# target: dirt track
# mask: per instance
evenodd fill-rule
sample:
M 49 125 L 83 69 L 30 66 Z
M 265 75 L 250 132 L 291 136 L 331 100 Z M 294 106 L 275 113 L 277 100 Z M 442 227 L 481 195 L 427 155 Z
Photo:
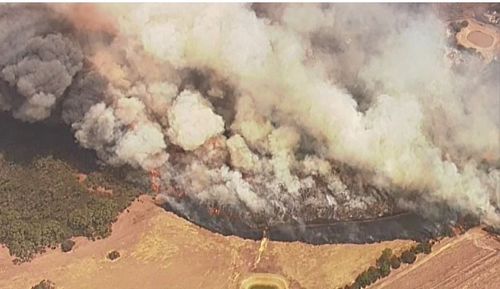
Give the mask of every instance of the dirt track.
M 108 238 L 94 242 L 81 238 L 75 238 L 76 244 L 74 251 L 70 253 L 62 253 L 58 248 L 35 258 L 32 262 L 19 265 L 13 265 L 6 249 L 0 249 L 0 289 L 27 289 L 43 279 L 49 279 L 56 283 L 58 289 L 138 289 L 212 289 L 238 288 L 241 280 L 256 272 L 277 274 L 285 277 L 291 289 L 312 288 L 335 288 L 349 282 L 358 274 L 372 264 L 384 248 L 389 247 L 397 250 L 408 246 L 412 243 L 408 241 L 395 241 L 366 245 L 331 245 L 313 246 L 300 243 L 285 243 L 269 241 L 261 246 L 260 242 L 245 240 L 235 237 L 225 237 L 202 229 L 154 205 L 150 197 L 142 197 L 129 208 L 129 212 L 122 213 L 113 227 L 113 234 Z M 106 254 L 112 250 L 118 250 L 122 256 L 114 262 L 105 259 Z M 261 257 L 259 261 L 259 248 L 261 248 Z

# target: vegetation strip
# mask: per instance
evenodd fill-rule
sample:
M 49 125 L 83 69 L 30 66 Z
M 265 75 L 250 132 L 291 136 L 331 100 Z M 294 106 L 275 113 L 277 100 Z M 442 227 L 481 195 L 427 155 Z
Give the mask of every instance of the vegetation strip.
M 400 267 L 401 263 L 410 264 L 414 263 L 417 255 L 422 253 L 427 254 L 431 253 L 432 242 L 428 241 L 419 243 L 415 246 L 413 246 L 409 249 L 404 251 L 398 256 L 394 254 L 391 249 L 384 249 L 381 255 L 376 262 L 376 266 L 371 266 L 366 270 L 360 274 L 358 276 L 353 283 L 340 288 L 338 289 L 359 289 L 364 288 L 374 283 L 379 279 L 386 277 L 390 274 L 391 269 L 396 269 Z

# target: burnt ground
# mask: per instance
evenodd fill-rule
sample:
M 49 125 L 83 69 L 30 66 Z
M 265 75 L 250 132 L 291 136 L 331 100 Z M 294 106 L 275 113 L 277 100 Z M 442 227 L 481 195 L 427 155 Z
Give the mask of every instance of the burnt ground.
M 299 242 L 280 242 L 270 241 L 263 248 L 262 243 L 233 237 L 225 237 L 205 230 L 156 206 L 148 196 L 142 196 L 120 215 L 113 227 L 111 236 L 101 240 L 93 241 L 80 237 L 74 239 L 76 244 L 72 253 L 64 253 L 60 250 L 51 250 L 35 258 L 32 262 L 15 265 L 9 260 L 8 252 L 0 247 L 0 288 L 17 289 L 30 288 L 44 279 L 52 280 L 58 288 L 89 289 L 112 288 L 133 289 L 137 288 L 152 289 L 165 288 L 165 283 L 172 289 L 238 289 L 241 281 L 255 273 L 270 273 L 282 276 L 288 281 L 291 289 L 343 288 L 344 284 L 349 284 L 362 272 L 374 264 L 384 249 L 389 248 L 398 253 L 412 246 L 414 242 L 401 240 L 363 245 L 348 244 L 313 246 Z M 458 237 L 445 239 L 434 245 L 431 254 L 419 256 L 415 264 L 402 266 L 392 274 L 374 284 L 374 288 L 414 289 L 419 288 L 453 289 L 472 288 L 490 289 L 498 287 L 499 242 L 479 229 L 474 229 Z M 113 262 L 106 259 L 106 255 L 114 250 L 120 252 L 121 257 Z
M 437 237 L 449 233 L 449 224 L 455 223 L 457 216 L 453 214 L 445 220 L 430 220 L 416 214 L 408 212 L 394 206 L 394 202 L 388 198 L 389 193 L 377 193 L 378 205 L 384 206 L 384 202 L 391 204 L 391 209 L 382 214 L 359 213 L 353 215 L 346 212 L 333 218 L 317 218 L 318 214 L 314 209 L 301 213 L 308 218 L 298 219 L 289 218 L 284 222 L 267 222 L 265 217 L 257 217 L 241 208 L 233 210 L 226 210 L 223 214 L 213 215 L 213 208 L 205 204 L 201 204 L 187 198 L 170 198 L 166 209 L 202 227 L 224 235 L 235 235 L 250 239 L 262 239 L 264 230 L 272 240 L 291 241 L 301 241 L 313 244 L 340 243 L 368 243 L 389 240 L 400 239 L 423 240 Z M 0 153 L 6 161 L 22 164 L 27 164 L 38 157 L 50 155 L 57 159 L 64 160 L 81 172 L 88 173 L 98 169 L 100 165 L 94 152 L 80 147 L 76 143 L 69 127 L 63 124 L 52 121 L 41 123 L 31 124 L 18 121 L 5 114 L 0 114 Z M 366 188 L 362 186 L 355 189 L 362 191 Z M 345 172 L 352 173 L 349 169 L 341 169 Z
M 47 251 L 30 262 L 14 265 L 10 260 L 7 250 L 0 247 L 0 288 L 11 289 L 23 289 L 30 288 L 44 279 L 52 280 L 58 288 L 87 289 L 116 288 L 127 289 L 158 289 L 167 287 L 171 289 L 239 289 L 241 281 L 253 273 L 266 272 L 283 276 L 289 283 L 289 289 L 303 289 L 336 288 L 351 282 L 357 275 L 374 263 L 384 249 L 389 248 L 396 252 L 407 249 L 413 242 L 400 240 L 364 245 L 349 244 L 314 246 L 298 242 L 279 242 L 269 241 L 261 252 L 261 243 L 232 236 L 225 237 L 203 229 L 156 206 L 149 196 L 142 196 L 118 217 L 118 221 L 114 223 L 111 236 L 104 239 L 93 241 L 80 237 L 72 239 L 76 242 L 72 252 L 64 253 L 59 249 Z M 120 257 L 112 262 L 106 258 L 107 254 L 115 250 L 120 253 Z
M 180 203 L 171 198 L 164 206 L 167 211 L 171 211 L 184 218 L 206 229 L 225 235 L 234 235 L 248 239 L 260 240 L 266 233 L 270 240 L 283 241 L 300 241 L 311 244 L 317 244 L 350 243 L 359 244 L 401 239 L 420 241 L 438 238 L 445 235 L 450 234 L 451 226 L 455 221 L 451 219 L 445 220 L 434 220 L 425 218 L 415 213 L 405 212 L 373 219 L 341 221 L 343 220 L 324 220 L 314 223 L 306 223 L 297 221 L 288 223 L 268 225 L 259 225 L 237 217 L 233 213 L 231 216 L 221 215 L 215 216 L 211 214 L 209 209 L 199 204 L 185 199 Z

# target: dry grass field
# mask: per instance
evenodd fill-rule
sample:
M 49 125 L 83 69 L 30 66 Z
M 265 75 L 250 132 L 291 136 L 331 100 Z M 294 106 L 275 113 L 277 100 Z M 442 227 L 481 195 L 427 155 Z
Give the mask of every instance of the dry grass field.
M 289 283 L 289 289 L 313 288 L 335 288 L 353 280 L 358 274 L 374 263 L 383 249 L 388 247 L 398 251 L 413 244 L 409 241 L 395 241 L 366 245 L 332 245 L 314 246 L 298 243 L 265 242 L 262 247 L 260 242 L 245 240 L 235 237 L 225 237 L 202 229 L 156 206 L 150 197 L 142 196 L 127 209 L 113 226 L 113 232 L 110 237 L 102 240 L 90 241 L 84 238 L 75 238 L 76 246 L 72 252 L 64 253 L 58 249 L 49 251 L 36 257 L 32 262 L 14 266 L 6 248 L 0 249 L 0 289 L 27 289 L 44 279 L 52 280 L 58 289 L 138 289 L 212 289 L 238 288 L 242 280 L 252 273 L 273 273 L 284 277 Z M 106 258 L 107 253 L 113 250 L 118 250 L 121 256 L 117 260 L 111 261 Z
M 435 246 L 432 253 L 426 256 L 420 256 L 415 263 L 409 266 L 403 266 L 398 270 L 394 271 L 389 277 L 381 280 L 371 288 L 376 289 L 467 289 L 487 289 L 500 288 L 500 240 L 496 237 L 492 236 L 478 228 L 475 228 L 458 237 L 445 239 Z

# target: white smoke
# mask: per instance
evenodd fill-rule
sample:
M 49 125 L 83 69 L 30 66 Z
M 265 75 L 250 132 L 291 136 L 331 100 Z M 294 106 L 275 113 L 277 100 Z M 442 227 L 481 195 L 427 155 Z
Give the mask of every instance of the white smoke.
M 387 179 L 388 185 L 422 192 L 424 198 L 444 200 L 454 205 L 477 213 L 497 222 L 499 217 L 489 199 L 498 192 L 489 191 L 488 173 L 476 167 L 486 157 L 479 152 L 488 152 L 488 162 L 498 164 L 500 151 L 498 131 L 498 92 L 488 79 L 477 80 L 477 63 L 471 60 L 471 73 L 465 75 L 452 69 L 445 58 L 446 40 L 445 26 L 429 11 L 418 13 L 392 6 L 370 6 L 363 8 L 341 5 L 324 8 L 317 6 L 286 6 L 268 19 L 258 18 L 247 5 L 200 5 L 181 8 L 146 6 L 138 10 L 130 9 L 122 26 L 128 33 L 141 40 L 146 51 L 175 66 L 208 67 L 234 83 L 244 97 L 238 100 L 235 123 L 230 126 L 247 141 L 253 149 L 259 149 L 258 141 L 271 131 L 266 128 L 266 119 L 303 129 L 322 143 L 318 151 L 326 152 L 329 158 L 373 171 Z M 299 179 L 290 170 L 295 164 L 293 147 L 276 145 L 273 140 L 283 139 L 271 136 L 268 144 L 272 157 L 270 161 L 276 178 L 287 187 L 289 193 L 298 193 Z M 365 113 L 359 111 L 357 101 L 341 83 L 346 80 L 362 83 L 371 104 Z M 230 143 L 233 166 L 250 169 L 254 158 L 247 151 L 236 157 L 234 146 L 246 150 L 242 143 L 233 139 Z M 482 82 L 482 88 L 475 90 L 469 88 L 473 81 Z M 156 37 L 158 31 L 164 31 L 161 37 Z
M 61 115 L 74 128 L 76 138 L 82 146 L 95 149 L 103 160 L 114 165 L 127 164 L 149 170 L 154 168 L 163 171 L 164 182 L 203 202 L 216 201 L 223 204 L 243 204 L 252 211 L 279 215 L 288 210 L 294 214 L 311 206 L 340 217 L 346 209 L 364 210 L 377 215 L 390 209 L 373 207 L 377 194 L 366 189 L 365 183 L 371 183 L 381 191 L 392 191 L 392 197 L 404 204 L 406 199 L 416 193 L 427 202 L 445 202 L 455 209 L 473 213 L 488 223 L 500 224 L 498 208 L 500 196 L 499 173 L 500 157 L 498 63 L 485 64 L 476 56 L 465 54 L 463 67 L 456 67 L 445 57 L 448 46 L 446 24 L 437 18 L 430 8 L 399 5 L 295 5 L 199 4 L 193 5 L 136 4 L 91 6 L 112 23 L 113 39 L 84 47 L 91 71 L 82 70 L 81 55 L 60 36 L 52 36 L 57 48 L 40 48 L 45 39 L 34 32 L 20 39 L 15 49 L 30 51 L 24 56 L 1 58 L 2 78 L 11 89 L 16 89 L 21 101 L 12 101 L 6 89 L 0 89 L 0 108 L 23 120 L 33 121 L 47 118 L 68 88 Z M 362 177 L 340 178 L 334 163 L 363 172 Z M 79 33 L 95 33 L 96 27 L 81 26 Z M 55 9 L 64 15 L 81 15 L 66 9 Z M 75 25 L 87 18 L 73 17 Z
M 258 156 L 253 153 L 248 147 L 245 141 L 245 139 L 238 134 L 236 134 L 227 140 L 227 144 L 230 155 L 230 159 L 232 167 L 241 171 L 254 172 L 258 169 L 259 160 Z
M 224 131 L 224 122 L 221 116 L 214 114 L 207 101 L 203 99 L 199 93 L 195 93 L 188 91 L 183 91 L 177 98 L 168 112 L 169 123 L 170 127 L 168 131 L 168 135 L 172 142 L 180 146 L 186 150 L 194 150 L 210 138 Z

